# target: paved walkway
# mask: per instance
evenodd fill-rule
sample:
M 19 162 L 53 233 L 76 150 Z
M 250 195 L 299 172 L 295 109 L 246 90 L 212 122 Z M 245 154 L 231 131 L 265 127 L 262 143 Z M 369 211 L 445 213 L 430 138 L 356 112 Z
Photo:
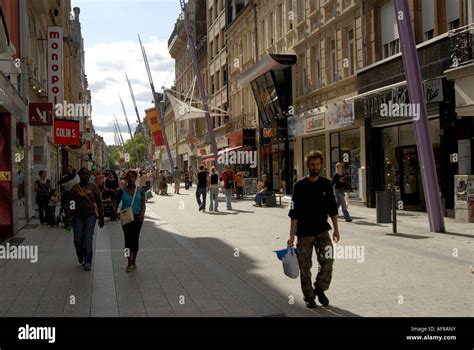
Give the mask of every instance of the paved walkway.
M 391 224 L 375 224 L 375 210 L 352 205 L 349 209 L 355 220 L 351 223 L 340 222 L 342 240 L 338 246 L 332 284 L 327 294 L 332 304 L 327 308 L 319 307 L 314 311 L 306 309 L 302 301 L 299 281 L 284 277 L 281 265 L 272 251 L 285 247 L 289 229 L 288 207 L 254 208 L 251 201 L 235 201 L 232 211 L 227 211 L 222 196 L 219 214 L 198 212 L 194 189 L 187 191 L 182 188 L 181 195 L 155 196 L 148 205 L 148 209 L 140 240 L 140 252 L 137 260 L 138 270 L 132 273 L 125 273 L 126 261 L 123 250 L 123 234 L 119 222 L 106 222 L 106 226 L 96 232 L 93 272 L 84 272 L 77 263 L 71 235 L 61 228 L 51 228 L 38 225 L 21 231 L 15 238 L 25 238 L 22 245 L 39 245 L 39 258 L 37 264 L 26 260 L 0 260 L 0 316 L 122 316 L 321 316 L 474 316 L 473 290 L 474 224 L 462 224 L 446 218 L 449 234 L 430 233 L 426 214 L 399 212 L 398 235 L 391 235 Z M 349 257 L 349 246 L 364 255 Z M 315 265 L 312 273 L 318 273 Z

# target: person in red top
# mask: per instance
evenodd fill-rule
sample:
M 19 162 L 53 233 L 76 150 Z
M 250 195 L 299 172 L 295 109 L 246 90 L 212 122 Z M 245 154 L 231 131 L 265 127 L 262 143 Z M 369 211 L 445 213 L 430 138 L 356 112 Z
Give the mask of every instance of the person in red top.
M 244 188 L 243 181 L 244 183 L 243 179 L 245 175 L 245 174 L 238 166 L 237 171 L 237 172 L 235 175 L 235 180 L 237 192 L 237 199 L 243 199 L 243 186 Z
M 225 171 L 223 172 L 221 176 L 221 180 L 223 181 L 223 191 L 225 195 L 226 198 L 227 210 L 232 210 L 232 198 L 233 190 L 235 186 L 235 178 L 233 173 L 229 164 L 225 164 Z

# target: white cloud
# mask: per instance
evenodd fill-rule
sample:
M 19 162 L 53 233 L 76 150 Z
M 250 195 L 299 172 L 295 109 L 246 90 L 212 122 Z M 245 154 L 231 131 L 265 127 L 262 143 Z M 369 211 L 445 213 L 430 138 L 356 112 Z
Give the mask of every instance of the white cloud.
M 93 121 L 94 126 L 105 131 L 101 133 L 107 144 L 114 144 L 113 132 L 104 132 L 113 125 L 113 116 L 115 112 L 120 123 L 124 139 L 129 138 L 128 129 L 121 126 L 125 123 L 119 97 L 119 93 L 124 103 L 133 133 L 136 123 L 136 116 L 125 75 L 125 71 L 132 83 L 140 116 L 143 120 L 145 109 L 152 107 L 152 96 L 147 74 L 138 38 L 135 42 L 129 41 L 106 43 L 101 43 L 85 49 L 86 72 L 92 97 Z M 174 61 L 170 56 L 168 51 L 167 42 L 152 36 L 148 41 L 142 39 L 148 57 L 155 89 L 160 92 L 162 86 L 170 87 L 174 80 Z

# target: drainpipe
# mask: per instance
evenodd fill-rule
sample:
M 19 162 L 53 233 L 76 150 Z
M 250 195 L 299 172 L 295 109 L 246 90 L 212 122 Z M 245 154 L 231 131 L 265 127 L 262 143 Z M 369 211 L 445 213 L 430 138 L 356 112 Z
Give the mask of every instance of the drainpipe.
M 365 32 L 365 20 L 364 13 L 365 11 L 364 0 L 362 0 L 361 3 L 360 9 L 361 25 L 362 45 L 363 49 L 364 48 L 366 47 L 365 38 L 366 33 Z M 364 49 L 363 51 L 362 60 L 362 67 L 364 67 L 366 66 L 367 58 L 366 60 L 367 50 Z

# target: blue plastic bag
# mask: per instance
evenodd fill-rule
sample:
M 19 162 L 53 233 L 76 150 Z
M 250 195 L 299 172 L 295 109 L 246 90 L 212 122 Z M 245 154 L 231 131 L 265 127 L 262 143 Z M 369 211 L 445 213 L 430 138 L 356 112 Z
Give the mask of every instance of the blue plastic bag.
M 276 254 L 278 259 L 281 260 L 282 260 L 284 256 L 288 253 L 288 249 L 290 248 L 285 248 L 283 249 L 274 251 Z M 293 253 L 295 253 L 297 252 L 296 248 L 291 248 Z

